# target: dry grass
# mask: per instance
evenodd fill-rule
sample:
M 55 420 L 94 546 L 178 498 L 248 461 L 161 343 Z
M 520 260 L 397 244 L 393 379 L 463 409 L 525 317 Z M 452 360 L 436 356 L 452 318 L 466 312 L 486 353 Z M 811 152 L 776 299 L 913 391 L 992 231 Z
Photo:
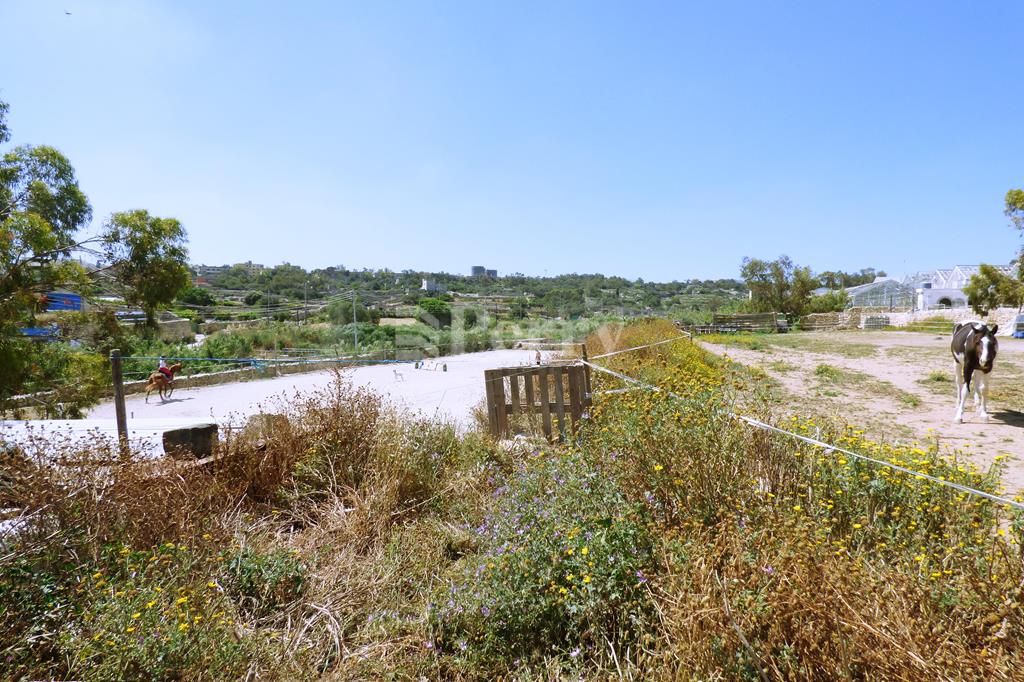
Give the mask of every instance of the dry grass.
M 710 357 L 693 344 L 681 343 L 608 359 L 605 363 L 685 396 L 632 392 L 602 397 L 578 442 L 559 447 L 500 449 L 480 432 L 458 435 L 450 425 L 411 418 L 387 409 L 376 396 L 339 382 L 317 395 L 284 399 L 273 416 L 225 439 L 214 466 L 118 459 L 110 452 L 51 452 L 64 466 L 14 459 L 3 478 L 3 498 L 23 505 L 22 530 L 5 537 L 0 555 L 0 656 L 11 678 L 140 679 L 616 679 L 1013 679 L 1024 664 L 1020 522 L 1004 509 L 861 462 L 798 447 L 791 441 L 747 428 L 726 416 L 737 405 L 773 420 L 759 377 Z M 856 430 L 799 418 L 786 427 L 974 487 L 996 491 L 1000 471 L 980 472 L 928 449 L 869 442 Z M 590 341 L 591 355 L 673 335 L 661 322 L 642 322 Z M 594 375 L 597 389 L 616 387 L 615 381 Z

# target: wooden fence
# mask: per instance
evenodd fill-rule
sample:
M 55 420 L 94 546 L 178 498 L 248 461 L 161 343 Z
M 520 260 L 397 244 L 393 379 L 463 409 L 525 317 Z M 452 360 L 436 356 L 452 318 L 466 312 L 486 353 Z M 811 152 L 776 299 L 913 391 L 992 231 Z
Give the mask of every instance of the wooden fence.
M 496 438 L 509 437 L 512 433 L 510 419 L 519 416 L 532 421 L 532 415 L 540 415 L 543 433 L 549 441 L 566 439 L 570 431 L 575 433 L 592 404 L 589 368 L 574 364 L 554 364 L 534 367 L 516 367 L 485 370 L 485 385 L 491 434 Z

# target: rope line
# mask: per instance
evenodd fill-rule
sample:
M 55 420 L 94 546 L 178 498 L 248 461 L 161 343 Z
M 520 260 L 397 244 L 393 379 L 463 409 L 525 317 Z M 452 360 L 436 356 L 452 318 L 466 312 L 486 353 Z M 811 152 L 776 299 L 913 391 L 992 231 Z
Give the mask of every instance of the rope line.
M 163 359 L 169 361 L 222 362 L 242 364 L 282 363 L 297 364 L 309 364 L 323 362 L 335 362 L 359 364 L 408 363 L 412 360 L 395 360 L 383 359 L 379 360 L 331 357 L 315 358 L 218 358 L 196 357 L 178 357 L 164 356 Z M 145 360 L 158 361 L 161 357 L 139 356 L 122 356 L 121 360 Z
M 599 359 L 613 356 L 628 352 L 639 350 L 672 342 L 684 339 L 693 339 L 689 334 L 684 332 L 683 334 L 677 337 L 648 344 L 611 352 L 595 356 L 591 359 Z
M 729 412 L 730 417 L 756 428 L 781 434 L 826 450 L 826 454 L 837 452 L 881 466 L 903 472 L 919 479 L 923 479 L 1001 504 L 1024 510 L 1024 504 L 950 481 L 945 480 L 889 462 L 875 458 L 813 438 L 782 429 L 751 417 Z M 686 400 L 677 394 L 590 362 L 579 361 L 593 369 L 656 392 L 664 393 L 678 400 Z

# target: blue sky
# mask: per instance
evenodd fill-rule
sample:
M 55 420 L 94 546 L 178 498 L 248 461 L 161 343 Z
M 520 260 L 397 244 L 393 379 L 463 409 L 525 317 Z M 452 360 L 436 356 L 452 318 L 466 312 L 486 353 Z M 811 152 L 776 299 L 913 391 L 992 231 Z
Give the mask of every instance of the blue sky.
M 1022 3 L 905 2 L 527 3 L 0 0 L 5 57 L 0 63 L 0 98 L 10 103 L 14 143 L 53 144 L 69 156 L 100 220 L 113 211 L 140 207 L 184 222 L 196 263 L 253 262 L 467 272 L 472 264 L 525 273 L 598 272 L 656 280 L 736 276 L 743 256 L 771 258 L 784 253 L 816 270 L 877 267 L 894 274 L 959 263 L 1007 262 L 1021 243 L 1001 211 L 1006 189 L 1024 186 L 1024 52 L 1020 48 Z

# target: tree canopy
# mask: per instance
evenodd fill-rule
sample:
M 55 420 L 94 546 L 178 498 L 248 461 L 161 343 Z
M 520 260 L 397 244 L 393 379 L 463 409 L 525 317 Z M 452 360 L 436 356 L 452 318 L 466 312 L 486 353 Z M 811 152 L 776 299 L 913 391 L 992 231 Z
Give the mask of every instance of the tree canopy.
M 982 264 L 979 269 L 979 273 L 973 275 L 968 283 L 963 289 L 972 308 L 978 315 L 985 316 L 993 309 L 1004 306 L 1020 308 L 1024 302 L 1024 284 L 1019 277 L 1011 277 L 993 266 L 986 264 Z
M 186 233 L 178 219 L 153 217 L 146 210 L 134 210 L 114 214 L 106 221 L 102 238 L 106 257 L 113 263 L 112 270 L 117 281 L 121 284 L 126 302 L 140 306 L 145 312 L 149 323 L 154 324 L 157 307 L 171 303 L 189 282 L 190 276 L 187 264 Z
M 1005 196 L 1005 205 L 1004 212 L 1010 219 L 1013 226 L 1024 233 L 1024 190 L 1020 189 L 1010 189 Z
M 451 325 L 452 315 L 452 310 L 450 304 L 442 300 L 435 298 L 424 298 L 419 301 L 419 308 L 418 315 L 422 321 L 435 327 L 442 328 Z
M 870 283 L 874 281 L 876 277 L 886 277 L 886 271 L 877 271 L 873 268 L 864 268 L 859 271 L 849 273 L 841 271 L 825 271 L 818 274 L 817 278 L 821 286 L 835 290 L 843 289 Z
M 810 268 L 794 264 L 788 256 L 783 255 L 773 261 L 765 261 L 760 259 L 744 258 L 741 269 L 741 275 L 751 292 L 751 307 L 758 312 L 781 312 L 793 317 L 798 317 L 806 312 L 812 292 L 818 286 L 818 282 L 814 277 Z
M 42 378 L 49 376 L 49 369 L 60 365 L 51 349 L 33 343 L 18 335 L 19 327 L 29 325 L 46 303 L 46 293 L 62 287 L 88 288 L 89 280 L 83 266 L 66 258 L 72 250 L 81 247 L 74 239 L 76 232 L 90 220 L 92 211 L 86 196 L 79 188 L 73 167 L 58 150 L 44 146 L 21 146 L 0 155 L 0 405 L 15 393 L 33 389 Z M 0 144 L 11 139 L 6 120 L 9 105 L 0 101 Z

